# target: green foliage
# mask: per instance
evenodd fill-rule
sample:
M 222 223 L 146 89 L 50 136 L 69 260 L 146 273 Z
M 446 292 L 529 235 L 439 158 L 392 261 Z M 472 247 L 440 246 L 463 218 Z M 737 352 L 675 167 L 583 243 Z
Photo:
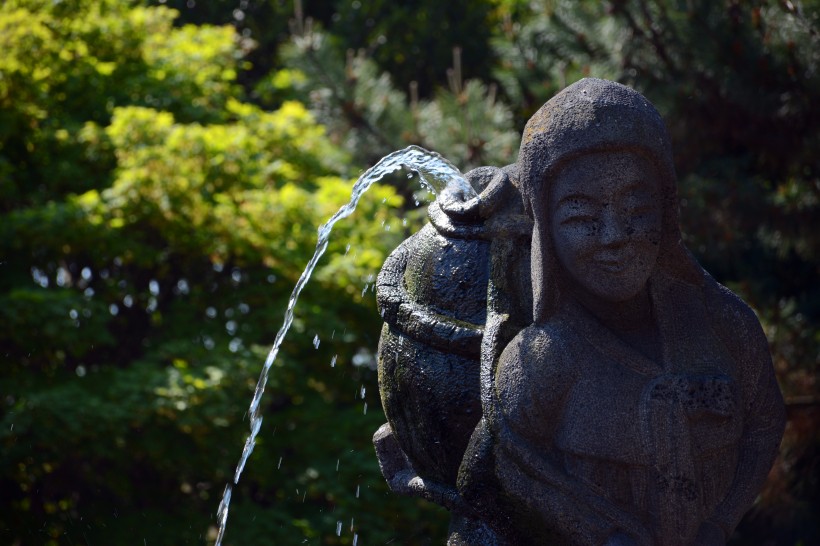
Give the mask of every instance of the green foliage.
M 519 136 L 512 128 L 513 118 L 508 106 L 496 100 L 495 86 L 488 86 L 477 80 L 463 81 L 460 52 L 456 52 L 453 59 L 454 66 L 448 73 L 448 88 L 439 90 L 432 99 L 420 99 L 414 86 L 409 97 L 395 88 L 389 75 L 380 71 L 375 62 L 363 53 L 347 55 L 346 63 L 328 35 L 309 22 L 301 22 L 289 45 L 282 48 L 283 59 L 290 70 L 304 75 L 308 79 L 309 99 L 318 119 L 327 126 L 331 138 L 340 143 L 360 162 L 370 163 L 392 151 L 414 143 L 435 150 L 467 170 L 485 164 L 507 165 L 515 160 Z
M 250 86 L 282 67 L 277 63 L 278 47 L 289 41 L 294 22 L 309 19 L 328 29 L 328 38 L 339 51 L 364 51 L 375 64 L 377 73 L 389 72 L 398 89 L 407 91 L 411 84 L 417 86 L 422 97 L 432 97 L 436 88 L 445 80 L 453 48 L 461 48 L 465 62 L 464 76 L 469 79 L 485 79 L 490 75 L 492 52 L 490 40 L 499 21 L 499 0 L 483 1 L 458 0 L 447 2 L 432 2 L 425 0 L 390 2 L 379 0 L 356 2 L 348 0 L 212 0 L 196 2 L 185 0 L 150 0 L 151 4 L 167 5 L 179 11 L 181 15 L 176 24 L 232 24 L 242 38 L 243 48 L 249 49 L 247 58 L 254 66 L 241 79 Z
M 0 345 L 3 349 L 0 426 L 0 500 L 4 509 L 0 534 L 5 542 L 56 544 L 80 542 L 122 543 L 132 538 L 171 545 L 213 539 L 213 515 L 241 451 L 246 430 L 244 412 L 293 285 L 316 246 L 316 228 L 350 198 L 349 159 L 301 103 L 287 100 L 266 111 L 245 101 L 236 80 L 243 67 L 241 45 L 231 27 L 173 26 L 176 11 L 116 3 L 74 2 L 70 9 L 58 3 L 12 2 L 0 7 L 0 27 L 6 53 L 0 63 L 2 105 L 0 163 L 4 166 L 1 235 Z M 228 543 L 294 542 L 304 538 L 328 544 L 351 544 L 354 533 L 371 542 L 388 541 L 394 532 L 416 533 L 402 520 L 391 531 L 380 524 L 403 512 L 423 520 L 418 502 L 387 497 L 367 433 L 382 424 L 372 359 L 380 324 L 370 288 L 383 258 L 402 239 L 401 198 L 388 186 L 374 186 L 362 200 L 354 221 L 338 225 L 326 258 L 300 302 L 292 334 L 273 370 L 264 402 L 267 422 L 235 497 Z M 344 519 L 346 532 L 337 537 L 336 523 Z
M 318 119 L 326 126 L 334 141 L 339 142 L 358 159 L 373 162 L 391 151 L 401 148 L 407 138 L 411 136 L 408 132 L 412 127 L 412 117 L 406 106 L 406 96 L 393 88 L 388 74 L 378 74 L 375 64 L 364 56 L 348 55 L 346 64 L 341 52 L 333 46 L 328 36 L 307 22 L 300 27 L 298 32 L 282 51 L 282 56 L 290 70 L 308 80 L 308 85 L 302 88 L 310 90 L 309 100 Z
M 0 184 L 0 209 L 6 210 L 21 203 L 36 204 L 107 184 L 113 164 L 109 148 L 93 145 L 85 125 L 90 122 L 106 125 L 117 105 L 139 105 L 167 110 L 186 121 L 214 122 L 226 120 L 225 102 L 239 92 L 235 82 L 239 65 L 233 32 L 230 28 L 198 27 L 171 28 L 176 12 L 163 7 L 153 8 L 129 7 L 127 3 L 112 1 L 88 1 L 67 3 L 16 1 L 4 3 L 0 23 L 0 47 L 4 51 L 0 66 L 0 172 L 5 173 Z
M 453 0 L 446 2 L 431 2 L 424 0 L 414 0 L 397 3 L 386 0 L 373 0 L 366 2 L 336 2 L 336 11 L 329 29 L 346 48 L 367 50 L 381 72 L 389 71 L 400 89 L 408 89 L 412 82 L 418 85 L 422 96 L 431 96 L 438 83 L 444 80 L 453 48 L 460 48 L 465 62 L 464 75 L 468 79 L 488 78 L 492 57 L 489 40 L 496 22 L 495 10 L 492 2 L 476 2 L 469 0 Z
M 427 146 L 435 150 L 447 150 L 447 156 L 458 158 L 462 164 L 473 166 L 488 164 L 503 165 L 514 161 L 520 139 L 517 132 L 509 131 L 512 124 L 512 114 L 504 104 L 497 102 L 495 85 L 488 86 L 475 79 L 462 84 L 458 73 L 451 80 L 451 90 L 438 93 L 435 100 L 423 103 L 418 107 L 417 116 L 418 131 Z

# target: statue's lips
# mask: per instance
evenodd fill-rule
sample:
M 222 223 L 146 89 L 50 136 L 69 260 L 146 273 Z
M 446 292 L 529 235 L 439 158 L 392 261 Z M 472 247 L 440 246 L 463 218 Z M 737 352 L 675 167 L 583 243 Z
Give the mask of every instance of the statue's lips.
M 625 258 L 599 258 L 594 260 L 593 263 L 595 267 L 608 273 L 617 274 L 623 274 L 628 268 L 632 259 L 631 257 Z

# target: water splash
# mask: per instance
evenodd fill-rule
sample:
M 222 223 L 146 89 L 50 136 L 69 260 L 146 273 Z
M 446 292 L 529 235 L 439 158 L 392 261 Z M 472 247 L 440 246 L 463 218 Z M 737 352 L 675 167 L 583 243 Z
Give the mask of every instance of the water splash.
M 225 533 L 233 485 L 237 484 L 247 461 L 253 450 L 263 419 L 260 410 L 260 402 L 266 386 L 270 369 L 278 354 L 281 345 L 293 321 L 294 309 L 302 290 L 310 278 L 319 260 L 327 249 L 330 233 L 337 222 L 353 213 L 361 197 L 373 184 L 386 176 L 403 168 L 418 173 L 421 184 L 440 199 L 464 202 L 476 197 L 476 193 L 458 169 L 441 155 L 417 146 L 410 146 L 386 156 L 365 172 L 353 185 L 350 201 L 318 229 L 318 239 L 315 251 L 292 291 L 285 313 L 283 323 L 276 336 L 272 347 L 264 363 L 248 412 L 250 419 L 250 433 L 246 441 L 231 483 L 227 485 L 217 512 L 218 532 L 215 545 L 220 546 Z M 363 410 L 366 414 L 366 403 Z

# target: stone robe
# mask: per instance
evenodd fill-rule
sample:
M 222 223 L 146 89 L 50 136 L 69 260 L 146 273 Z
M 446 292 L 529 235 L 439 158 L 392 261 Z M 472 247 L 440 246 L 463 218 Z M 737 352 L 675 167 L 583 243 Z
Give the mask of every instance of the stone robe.
M 694 545 L 700 527 L 705 521 L 718 525 L 728 537 L 757 494 L 776 453 L 783 426 L 783 403 L 774 376 L 765 338 L 752 311 L 732 293 L 707 276 L 699 287 L 656 272 L 649 281 L 653 313 L 662 348 L 662 358 L 655 362 L 622 341 L 575 301 L 565 297 L 556 313 L 547 323 L 531 325 L 512 340 L 499 358 L 485 412 L 463 463 L 460 487 L 463 495 L 483 512 L 485 521 L 493 522 L 501 542 L 600 545 L 619 531 L 638 543 L 666 546 Z M 475 491 L 470 483 L 494 484 L 496 491 Z

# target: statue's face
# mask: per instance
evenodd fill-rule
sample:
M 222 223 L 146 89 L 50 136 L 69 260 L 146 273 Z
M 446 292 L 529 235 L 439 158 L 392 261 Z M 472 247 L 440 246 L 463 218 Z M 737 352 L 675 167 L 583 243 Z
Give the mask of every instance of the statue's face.
M 569 278 L 579 288 L 593 295 L 611 302 L 626 301 L 640 293 L 655 267 L 659 251 L 662 220 L 660 186 L 656 171 L 647 159 L 629 152 L 603 152 L 577 158 L 560 171 L 551 188 L 550 201 L 551 227 L 556 255 L 560 264 Z

